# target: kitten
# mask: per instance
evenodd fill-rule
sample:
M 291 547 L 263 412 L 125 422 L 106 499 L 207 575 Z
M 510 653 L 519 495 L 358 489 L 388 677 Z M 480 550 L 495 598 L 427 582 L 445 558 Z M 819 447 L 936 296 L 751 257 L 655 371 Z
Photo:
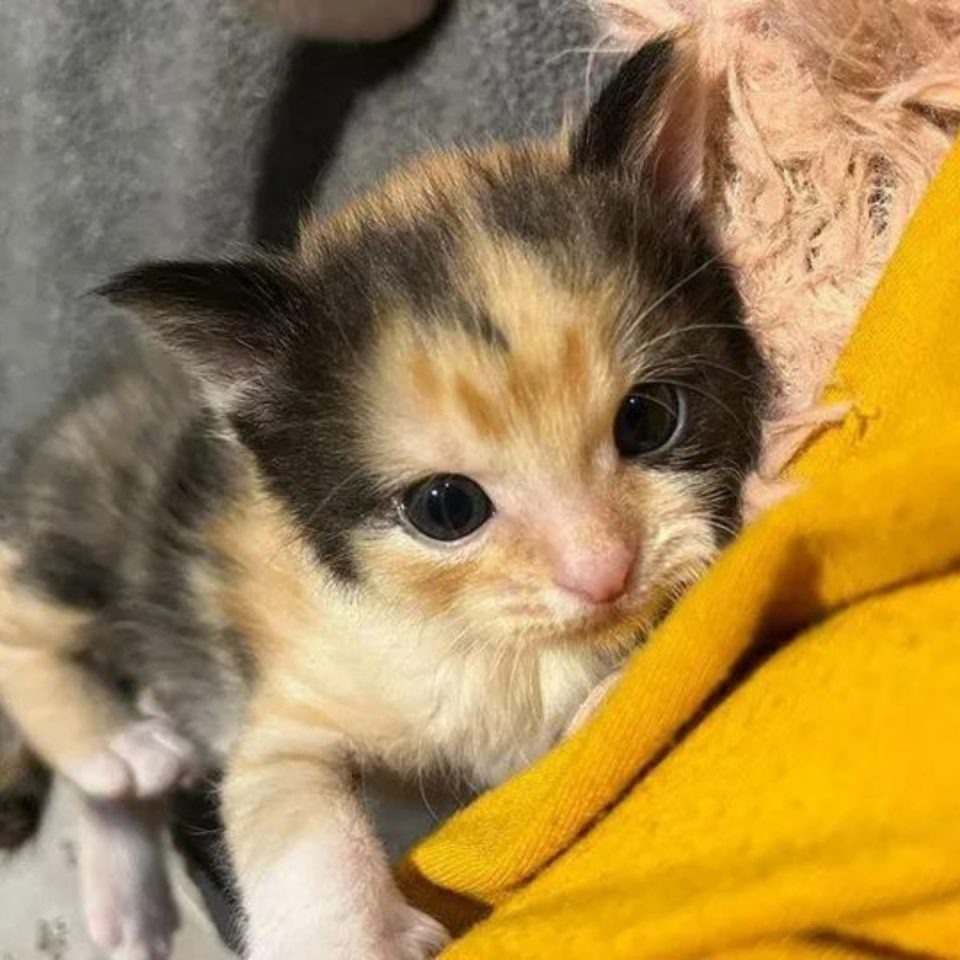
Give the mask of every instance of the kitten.
M 738 524 L 741 480 L 756 458 L 766 376 L 743 322 L 737 290 L 701 223 L 697 197 L 703 112 L 692 98 L 689 67 L 670 42 L 657 42 L 627 60 L 572 136 L 560 142 L 441 154 L 404 171 L 327 222 L 307 217 L 296 253 L 210 263 L 158 263 L 132 269 L 103 289 L 111 301 L 133 310 L 178 360 L 153 347 L 137 351 L 48 422 L 23 457 L 7 502 L 0 544 L 0 696 L 30 748 L 7 746 L 0 811 L 38 809 L 46 766 L 69 778 L 89 797 L 91 924 L 108 947 L 148 943 L 149 956 L 163 955 L 169 930 L 111 896 L 110 847 L 153 836 L 153 799 L 197 771 L 222 768 L 225 833 L 247 920 L 246 951 L 250 960 L 420 958 L 438 951 L 445 937 L 437 923 L 402 902 L 350 782 L 355 764 L 372 761 L 405 774 L 432 767 L 456 771 L 478 785 L 494 784 L 550 748 L 588 695 L 711 559 Z M 142 842 L 138 876 L 154 901 L 164 877 Z

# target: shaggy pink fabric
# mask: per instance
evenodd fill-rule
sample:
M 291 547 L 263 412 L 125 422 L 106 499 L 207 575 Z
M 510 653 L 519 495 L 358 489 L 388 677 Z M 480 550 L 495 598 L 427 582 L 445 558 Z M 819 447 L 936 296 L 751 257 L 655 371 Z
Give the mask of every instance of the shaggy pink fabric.
M 766 429 L 765 458 L 747 489 L 751 505 L 758 509 L 777 497 L 777 474 L 817 428 L 845 413 L 817 405 L 832 368 L 905 225 L 960 126 L 960 0 L 595 0 L 594 4 L 608 32 L 601 47 L 630 50 L 660 32 L 684 33 L 696 44 L 705 94 L 711 98 L 704 183 L 727 255 L 739 272 L 751 324 L 780 378 L 779 400 Z

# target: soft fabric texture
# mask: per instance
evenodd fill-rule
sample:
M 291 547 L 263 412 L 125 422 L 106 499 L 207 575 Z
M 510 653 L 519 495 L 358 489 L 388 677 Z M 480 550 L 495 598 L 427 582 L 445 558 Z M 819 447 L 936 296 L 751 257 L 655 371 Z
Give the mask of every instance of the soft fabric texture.
M 583 74 L 593 28 L 583 7 L 562 4 L 551 18 L 543 16 L 541 0 L 453 2 L 427 27 L 394 43 L 355 47 L 291 41 L 256 22 L 246 0 L 168 0 L 161 4 L 124 0 L 103 4 L 65 0 L 5 0 L 0 5 L 0 161 L 4 189 L 0 210 L 0 467 L 16 434 L 42 413 L 93 356 L 116 343 L 118 330 L 103 305 L 87 293 L 110 274 L 145 258 L 228 254 L 244 243 L 291 244 L 299 214 L 315 192 L 327 211 L 378 181 L 396 165 L 434 145 L 548 133 L 559 125 L 567 107 L 584 108 Z
M 805 488 L 753 524 L 633 658 L 624 680 L 588 726 L 532 768 L 459 814 L 414 852 L 403 873 L 412 894 L 456 927 L 494 910 L 443 954 L 454 960 L 722 957 L 728 960 L 882 956 L 960 957 L 960 766 L 954 741 L 960 725 L 960 515 L 960 339 L 955 335 L 960 306 L 960 144 L 927 194 L 836 368 L 826 401 L 850 406 L 846 418 L 811 444 L 789 471 Z

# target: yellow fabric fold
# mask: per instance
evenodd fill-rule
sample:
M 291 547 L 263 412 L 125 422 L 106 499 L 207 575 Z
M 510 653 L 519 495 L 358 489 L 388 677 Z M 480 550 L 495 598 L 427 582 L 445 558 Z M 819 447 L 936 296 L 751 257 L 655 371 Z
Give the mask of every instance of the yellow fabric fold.
M 790 471 L 804 489 L 749 528 L 634 656 L 624 680 L 589 725 L 530 769 L 461 812 L 414 851 L 401 873 L 411 895 L 457 927 L 490 912 L 446 951 L 450 959 L 714 957 L 739 960 L 882 956 L 960 957 L 960 524 L 960 150 L 956 147 L 906 232 L 839 365 L 826 401 L 850 403 L 849 417 L 811 443 Z

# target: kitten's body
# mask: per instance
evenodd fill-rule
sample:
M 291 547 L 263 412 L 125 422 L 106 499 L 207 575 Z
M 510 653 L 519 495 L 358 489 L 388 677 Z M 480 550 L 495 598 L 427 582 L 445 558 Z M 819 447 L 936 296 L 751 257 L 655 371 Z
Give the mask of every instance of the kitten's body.
M 194 383 L 156 347 L 129 355 L 121 368 L 98 372 L 93 391 L 76 398 L 42 429 L 42 439 L 27 445 L 4 504 L 3 579 L 0 594 L 0 684 L 10 697 L 11 679 L 26 697 L 15 701 L 18 718 L 46 759 L 96 794 L 102 791 L 82 769 L 93 749 L 68 718 L 79 698 L 120 696 L 131 716 L 109 719 L 118 728 L 138 715 L 161 715 L 200 752 L 200 770 L 224 769 L 249 709 L 266 713 L 263 725 L 286 757 L 299 756 L 305 765 L 328 747 L 349 752 L 352 762 L 383 764 L 404 775 L 442 767 L 481 787 L 497 782 L 544 752 L 559 736 L 574 710 L 616 661 L 615 651 L 524 648 L 510 652 L 480 644 L 454 643 L 449 629 L 418 617 L 399 617 L 386 601 L 364 600 L 318 571 L 287 507 L 268 491 L 248 452 L 230 437 L 229 425 L 201 401 Z M 130 804 L 105 815 L 102 804 L 90 804 L 80 834 L 91 854 L 81 858 L 88 922 L 96 939 L 107 948 L 160 937 L 152 958 L 166 954 L 166 928 L 172 920 L 161 864 L 145 847 L 154 837 L 148 816 L 140 830 Z M 13 790 L 0 798 L 6 847 L 32 833 L 49 782 L 38 774 L 34 753 L 9 729 L 0 751 Z M 106 689 L 78 688 L 74 672 L 46 679 L 30 659 L 36 645 L 63 651 L 63 642 Z M 153 904 L 153 912 L 117 918 L 108 913 L 132 909 L 129 890 Z M 308 817 L 317 796 L 308 784 L 288 815 Z M 258 849 L 278 825 L 290 825 L 278 811 L 254 832 Z
M 677 135 L 663 100 L 675 77 L 670 46 L 660 44 L 633 60 L 597 105 L 574 144 L 453 154 L 422 164 L 328 223 L 307 220 L 297 254 L 221 264 L 162 264 L 131 271 L 107 287 L 108 296 L 140 311 L 193 371 L 188 376 L 160 351 L 140 354 L 47 426 L 17 472 L 0 547 L 0 695 L 35 752 L 94 796 L 155 795 L 195 767 L 227 767 L 223 800 L 229 843 L 248 919 L 248 951 L 255 960 L 325 956 L 363 960 L 423 957 L 441 942 L 437 926 L 400 901 L 350 786 L 349 767 L 369 759 L 406 773 L 443 765 L 481 785 L 497 781 L 550 747 L 589 692 L 680 591 L 699 574 L 738 520 L 740 480 L 756 453 L 763 376 L 731 280 L 716 259 L 690 198 L 652 193 L 638 170 L 672 186 L 658 151 Z M 442 543 L 417 525 L 409 492 L 436 473 L 480 486 L 492 508 L 471 531 Z M 613 430 L 636 383 L 655 383 L 676 399 L 674 434 L 649 454 L 625 456 Z M 143 711 L 165 718 L 143 726 Z M 634 126 L 650 141 L 639 150 Z
M 127 352 L 122 360 L 100 368 L 20 445 L 22 450 L 5 485 L 2 512 L 4 523 L 0 560 L 4 573 L 0 604 L 5 644 L 42 630 L 42 618 L 63 610 L 77 611 L 75 635 L 68 642 L 97 675 L 130 699 L 150 694 L 211 760 L 221 760 L 237 725 L 251 668 L 248 652 L 213 601 L 210 588 L 223 574 L 223 564 L 208 536 L 209 525 L 242 494 L 245 457 L 226 436 L 227 427 L 203 402 L 195 382 L 163 350 L 144 344 Z

